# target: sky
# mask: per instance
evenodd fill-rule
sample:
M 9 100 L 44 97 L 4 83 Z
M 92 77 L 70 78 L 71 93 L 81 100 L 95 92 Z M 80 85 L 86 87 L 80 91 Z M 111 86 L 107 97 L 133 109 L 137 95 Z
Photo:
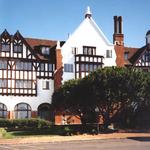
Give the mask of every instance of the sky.
M 15 34 L 16 31 L 19 30 L 23 37 L 27 37 L 47 39 L 54 40 L 67 40 L 68 34 L 72 34 L 82 21 L 83 21 L 86 8 L 90 6 L 93 18 L 99 27 L 111 43 L 113 42 L 113 37 L 114 27 L 113 16 L 123 16 L 123 26 L 124 40 L 125 46 L 134 47 L 141 47 L 145 45 L 145 36 L 147 31 L 150 30 L 150 0 L 0 0 L 0 34 L 6 29 L 11 34 Z

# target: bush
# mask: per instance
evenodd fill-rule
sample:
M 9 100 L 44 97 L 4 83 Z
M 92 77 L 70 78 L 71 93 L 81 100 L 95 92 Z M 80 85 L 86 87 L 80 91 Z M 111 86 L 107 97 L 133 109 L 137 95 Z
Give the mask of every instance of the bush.
M 15 119 L 11 120 L 7 119 L 0 119 L 0 127 L 7 128 L 5 129 L 12 130 L 17 130 L 15 129 L 19 130 L 22 129 L 20 130 L 37 129 L 43 129 L 50 128 L 51 125 L 50 122 L 42 119 L 38 119 L 32 118 L 30 119 Z
M 4 128 L 0 128 L 0 138 L 4 137 L 5 136 L 7 132 Z

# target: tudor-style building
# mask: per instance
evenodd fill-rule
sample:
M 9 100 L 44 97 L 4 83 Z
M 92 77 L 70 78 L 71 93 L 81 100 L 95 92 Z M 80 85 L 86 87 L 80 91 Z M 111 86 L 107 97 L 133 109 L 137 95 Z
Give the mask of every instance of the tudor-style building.
M 143 70 L 147 72 L 150 72 L 150 32 L 149 30 L 146 34 L 146 43 L 143 47 L 139 48 L 131 48 L 125 47 L 125 49 L 124 54 L 126 60 L 127 58 L 128 62 L 124 65 L 128 66 L 132 66 Z
M 17 31 L 14 35 L 10 35 L 6 29 L 0 36 L 0 118 L 25 118 L 38 117 L 54 121 L 55 117 L 55 124 L 62 124 L 64 119 L 68 119 L 64 117 L 63 112 L 57 112 L 54 117 L 54 112 L 51 105 L 52 93 L 57 89 L 66 81 L 70 79 L 82 78 L 89 74 L 90 72 L 102 67 L 117 66 L 121 67 L 128 66 L 132 66 L 143 69 L 146 71 L 150 71 L 150 31 L 147 32 L 146 37 L 146 45 L 141 48 L 132 48 L 124 46 L 124 35 L 122 31 L 122 17 L 114 16 L 114 27 L 113 44 L 109 42 L 104 34 L 92 18 L 92 15 L 89 6 L 86 11 L 85 16 L 82 22 L 79 26 L 68 39 L 66 42 L 29 38 L 25 38 Z M 69 114 L 69 123 L 80 123 L 80 120 Z
M 130 47 L 124 46 L 124 34 L 122 32 L 122 17 L 120 16 L 115 16 L 114 19 L 114 33 L 113 37 L 115 49 L 117 58 L 116 59 L 117 66 L 135 67 L 143 70 L 147 72 L 150 72 L 150 29 L 146 34 L 146 43 L 143 47 L 139 48 Z
M 113 43 L 109 42 L 109 41 L 93 19 L 92 14 L 89 7 L 87 7 L 84 17 L 83 21 L 81 23 L 76 29 L 69 37 L 61 48 L 62 58 L 62 66 L 63 70 L 62 79 L 62 83 L 70 79 L 73 79 L 82 78 L 86 76 L 91 72 L 96 70 L 96 69 L 105 67 L 116 66 L 116 53 L 115 48 Z M 62 120 L 66 120 L 66 123 L 74 124 L 77 123 L 81 123 L 78 117 L 74 116 L 67 112 L 64 112 L 60 111 L 62 112 L 57 112 L 55 115 L 55 123 L 57 124 L 61 124 L 65 122 Z
M 115 46 L 111 43 L 109 41 L 106 37 L 102 31 L 98 26 L 92 17 L 92 14 L 89 7 L 88 6 L 83 20 L 81 23 L 74 32 L 70 36 L 63 46 L 62 47 L 63 70 L 63 82 L 69 79 L 82 78 L 89 74 L 92 71 L 96 70 L 96 69 L 108 66 L 116 66 L 116 55 L 114 47 Z
M 0 36 L 0 118 L 29 118 L 38 116 L 45 119 L 52 120 L 53 116 L 53 111 L 51 107 L 51 97 L 55 87 L 57 89 L 57 83 L 54 88 L 54 83 L 55 78 L 57 78 L 56 83 L 59 78 L 55 77 L 54 70 L 56 73 L 59 66 L 56 60 L 56 56 L 60 57 L 59 56 L 59 51 L 60 50 L 56 51 L 57 41 L 43 40 L 39 39 L 25 38 L 17 31 L 14 35 L 10 35 L 6 29 Z

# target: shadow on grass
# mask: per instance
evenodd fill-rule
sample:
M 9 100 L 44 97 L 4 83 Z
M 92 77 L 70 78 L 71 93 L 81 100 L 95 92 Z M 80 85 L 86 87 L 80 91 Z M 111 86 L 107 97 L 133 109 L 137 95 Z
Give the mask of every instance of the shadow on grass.
M 150 137 L 128 137 L 128 139 L 139 141 L 144 142 L 150 142 Z
M 52 133 L 48 130 L 44 131 L 17 131 L 9 132 L 10 134 L 17 137 L 22 136 L 26 136 L 39 135 L 52 135 Z

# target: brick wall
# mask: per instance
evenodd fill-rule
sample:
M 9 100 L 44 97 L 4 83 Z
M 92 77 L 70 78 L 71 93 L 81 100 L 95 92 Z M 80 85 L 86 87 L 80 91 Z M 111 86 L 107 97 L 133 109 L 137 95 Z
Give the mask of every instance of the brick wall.
M 61 84 L 63 71 L 62 62 L 62 58 L 61 49 L 56 49 L 56 71 L 54 75 L 54 88 L 55 90 L 59 88 L 60 87 L 62 83 Z

